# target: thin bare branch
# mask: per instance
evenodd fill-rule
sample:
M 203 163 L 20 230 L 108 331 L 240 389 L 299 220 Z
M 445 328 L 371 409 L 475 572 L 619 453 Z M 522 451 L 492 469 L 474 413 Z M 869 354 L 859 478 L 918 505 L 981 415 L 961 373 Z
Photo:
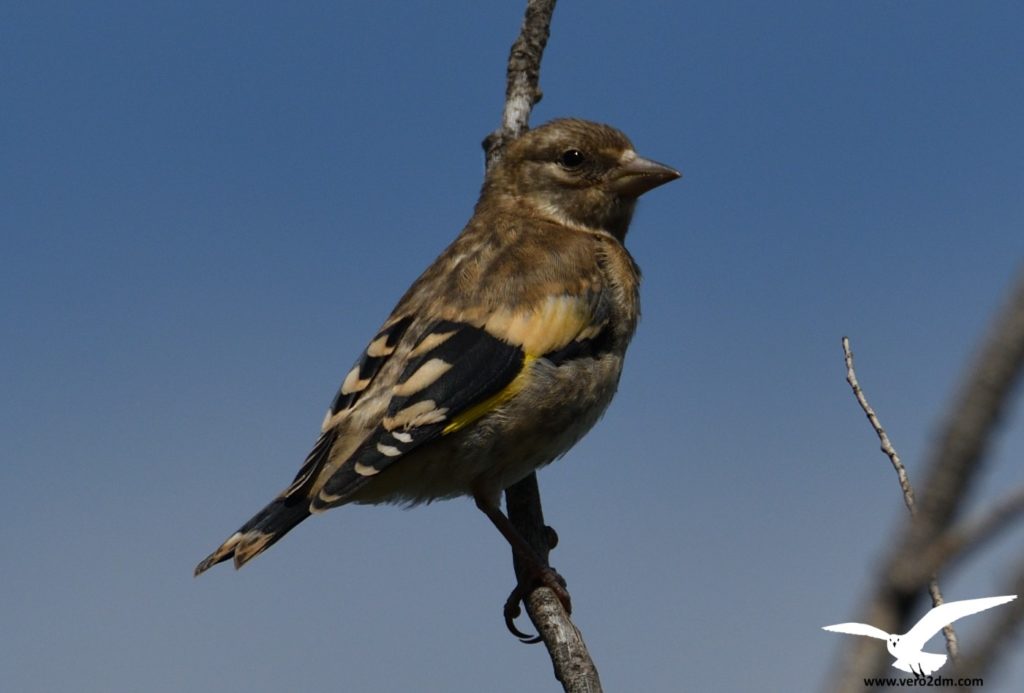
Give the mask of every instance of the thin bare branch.
M 506 97 L 501 126 L 486 137 L 482 144 L 485 151 L 486 165 L 489 169 L 501 156 L 506 144 L 526 132 L 532 107 L 542 99 L 542 93 L 539 87 L 539 77 L 542 56 L 550 33 L 550 25 L 556 0 L 528 0 L 523 23 L 518 36 L 511 48 L 507 70 Z
M 847 370 L 847 381 L 851 388 L 855 397 L 868 419 L 880 441 L 882 452 L 887 455 L 897 475 L 907 508 L 913 515 L 916 511 L 914 493 L 904 466 L 879 419 L 867 399 L 859 384 L 854 367 L 854 360 L 849 338 L 844 336 L 842 342 L 845 363 Z
M 843 336 L 842 343 L 845 364 L 847 369 L 847 380 L 856 398 L 880 441 L 882 452 L 886 454 L 896 472 L 906 505 L 911 515 L 916 515 L 916 506 L 913 488 L 905 468 L 899 456 L 880 421 L 859 384 L 854 367 L 854 358 L 848 337 Z M 942 631 L 946 641 L 947 651 L 954 662 L 959 655 L 959 644 L 953 625 L 946 625 Z M 934 571 L 929 571 L 928 576 L 928 589 L 934 606 L 942 605 L 944 599 Z

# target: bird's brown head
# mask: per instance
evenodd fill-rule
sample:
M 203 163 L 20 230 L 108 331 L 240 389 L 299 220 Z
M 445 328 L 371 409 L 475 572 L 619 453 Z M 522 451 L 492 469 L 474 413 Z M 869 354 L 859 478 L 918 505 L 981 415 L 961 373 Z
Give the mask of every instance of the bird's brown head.
M 502 159 L 488 172 L 480 203 L 514 200 L 517 205 L 525 205 L 525 213 L 547 217 L 560 222 L 608 231 L 621 240 L 625 237 L 637 198 L 647 191 L 681 176 L 672 168 L 637 155 L 630 140 L 621 132 L 607 125 L 576 119 L 562 119 L 552 121 L 528 132 L 508 145 Z

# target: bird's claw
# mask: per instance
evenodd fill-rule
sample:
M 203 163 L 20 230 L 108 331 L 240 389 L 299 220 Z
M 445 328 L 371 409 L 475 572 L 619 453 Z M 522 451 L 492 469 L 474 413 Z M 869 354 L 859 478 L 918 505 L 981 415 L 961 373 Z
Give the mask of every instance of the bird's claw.
M 534 644 L 542 641 L 541 635 L 530 636 L 518 629 L 514 622 L 522 613 L 520 605 L 533 590 L 539 587 L 548 587 L 555 595 L 568 615 L 572 613 L 571 598 L 566 588 L 567 584 L 564 578 L 551 567 L 540 567 L 528 582 L 521 582 L 514 588 L 505 602 L 503 613 L 507 629 L 525 644 Z
M 519 604 L 525 596 L 519 586 L 517 585 L 510 594 L 505 603 L 503 613 L 506 626 L 510 633 L 512 634 L 525 644 L 535 644 L 541 641 L 541 637 L 538 635 L 531 636 L 518 629 L 514 622 L 522 613 Z

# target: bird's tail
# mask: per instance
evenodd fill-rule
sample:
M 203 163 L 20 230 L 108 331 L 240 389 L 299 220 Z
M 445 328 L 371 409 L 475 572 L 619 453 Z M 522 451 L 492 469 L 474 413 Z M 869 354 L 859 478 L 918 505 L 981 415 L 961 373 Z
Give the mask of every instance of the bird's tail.
M 219 547 L 195 567 L 194 575 L 198 576 L 214 565 L 233 557 L 236 569 L 264 551 L 310 515 L 308 500 L 303 497 L 289 497 L 282 495 L 271 502 L 233 534 Z

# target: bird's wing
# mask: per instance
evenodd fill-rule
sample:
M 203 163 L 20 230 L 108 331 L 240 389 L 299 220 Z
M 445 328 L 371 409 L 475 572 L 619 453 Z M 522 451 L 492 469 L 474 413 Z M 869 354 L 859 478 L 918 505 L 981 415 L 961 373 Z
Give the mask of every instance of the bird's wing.
M 930 639 L 944 627 L 963 617 L 980 612 L 1016 599 L 1015 595 L 984 598 L 948 602 L 933 608 L 914 625 L 901 639 L 902 643 L 919 650 Z
M 390 319 L 374 337 L 344 379 L 329 407 L 323 422 L 321 434 L 290 486 L 281 493 L 281 497 L 288 498 L 305 494 L 322 469 L 329 463 L 334 445 L 338 437 L 340 420 L 353 410 L 383 367 L 391 358 L 413 320 L 413 316 L 404 316 L 397 319 Z
M 851 622 L 831 625 L 823 627 L 824 630 L 848 634 L 860 635 L 885 640 L 889 639 L 889 634 L 876 627 L 867 624 Z
M 460 430 L 515 396 L 528 380 L 532 363 L 540 357 L 556 363 L 600 351 L 608 337 L 608 322 L 602 307 L 607 298 L 592 291 L 549 297 L 529 309 L 493 311 L 477 321 L 439 319 L 410 339 L 405 331 L 413 318 L 394 321 L 378 335 L 347 377 L 327 417 L 329 421 L 347 408 L 358 409 L 363 393 L 372 390 L 388 398 L 386 410 L 352 454 L 310 491 L 313 512 L 340 504 L 367 481 L 422 444 Z M 322 464 L 311 459 L 292 485 L 301 486 L 315 474 Z M 384 359 L 401 358 L 400 368 L 383 368 Z M 374 382 L 387 373 L 395 382 Z

